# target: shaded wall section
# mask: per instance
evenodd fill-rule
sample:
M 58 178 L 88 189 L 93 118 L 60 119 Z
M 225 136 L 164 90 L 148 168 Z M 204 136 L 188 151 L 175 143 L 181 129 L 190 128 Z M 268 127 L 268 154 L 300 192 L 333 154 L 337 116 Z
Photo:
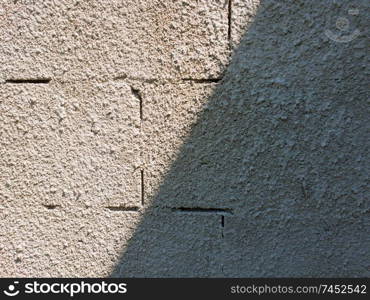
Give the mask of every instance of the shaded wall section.
M 14 277 L 133 276 L 175 277 L 270 276 L 369 276 L 369 123 L 368 62 L 366 56 L 369 12 L 365 1 L 173 0 L 44 0 L 1 0 L 0 8 L 0 276 Z
M 201 82 L 185 84 L 155 83 L 140 86 L 144 103 L 145 163 L 145 200 L 148 207 L 116 266 L 112 276 L 196 277 L 291 276 L 370 276 L 369 159 L 369 115 L 368 60 L 366 56 L 368 10 L 365 1 L 267 1 L 261 1 L 254 20 L 248 27 L 222 80 L 217 83 Z M 192 91 L 185 96 L 183 90 Z M 183 124 L 191 124 L 190 129 Z

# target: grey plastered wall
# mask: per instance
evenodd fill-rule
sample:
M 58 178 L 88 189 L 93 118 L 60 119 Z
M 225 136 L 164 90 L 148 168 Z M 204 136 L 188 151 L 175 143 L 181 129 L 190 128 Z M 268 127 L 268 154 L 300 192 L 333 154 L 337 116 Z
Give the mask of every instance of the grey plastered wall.
M 370 276 L 369 142 L 368 39 L 368 4 L 364 1 L 274 1 L 270 0 L 148 1 L 62 1 L 20 1 L 2 1 L 0 13 L 0 97 L 0 276 L 140 276 L 232 277 L 255 276 Z

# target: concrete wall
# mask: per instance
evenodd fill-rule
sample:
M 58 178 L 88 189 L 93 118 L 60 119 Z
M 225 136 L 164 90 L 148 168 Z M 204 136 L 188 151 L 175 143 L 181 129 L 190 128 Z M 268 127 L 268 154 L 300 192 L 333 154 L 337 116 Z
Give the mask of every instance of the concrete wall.
M 366 56 L 369 14 L 366 0 L 350 1 L 195 0 L 173 1 L 142 0 L 130 1 L 4 0 L 0 5 L 0 271 L 0 276 L 138 276 L 173 277 L 314 276 L 370 276 L 369 159 L 369 116 L 368 61 Z

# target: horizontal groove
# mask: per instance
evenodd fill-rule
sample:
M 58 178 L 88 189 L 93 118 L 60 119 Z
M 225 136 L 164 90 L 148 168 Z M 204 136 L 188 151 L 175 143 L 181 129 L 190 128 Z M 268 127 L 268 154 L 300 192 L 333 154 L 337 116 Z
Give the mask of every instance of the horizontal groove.
M 223 76 L 216 78 L 192 78 L 188 77 L 182 78 L 148 78 L 134 77 L 130 77 L 126 75 L 121 75 L 123 76 L 118 76 L 113 78 L 113 81 L 126 81 L 124 80 L 133 81 L 138 81 L 144 83 L 169 83 L 190 82 L 203 84 L 212 83 L 216 83 L 220 82 L 223 78 Z
M 50 83 L 51 79 L 47 78 L 41 78 L 39 79 L 9 79 L 5 81 L 6 83 L 13 84 L 46 84 Z
M 42 204 L 45 208 L 50 209 L 50 210 L 55 209 L 59 207 L 60 207 L 60 205 L 50 204 Z
M 128 77 L 125 73 L 124 75 L 118 76 L 113 78 L 114 81 L 123 80 L 127 79 Z
M 186 213 L 196 213 L 215 214 L 233 214 L 233 213 L 232 209 L 226 208 L 211 208 L 191 207 L 177 207 L 175 208 L 171 208 L 172 211 L 174 211 Z
M 186 78 L 182 78 L 182 81 L 187 81 L 197 83 L 217 83 L 221 81 L 223 79 L 221 78 L 212 78 L 202 79 Z
M 111 210 L 111 211 L 115 211 L 132 212 L 137 212 L 141 209 L 138 207 L 133 207 L 117 206 L 108 206 L 104 208 Z

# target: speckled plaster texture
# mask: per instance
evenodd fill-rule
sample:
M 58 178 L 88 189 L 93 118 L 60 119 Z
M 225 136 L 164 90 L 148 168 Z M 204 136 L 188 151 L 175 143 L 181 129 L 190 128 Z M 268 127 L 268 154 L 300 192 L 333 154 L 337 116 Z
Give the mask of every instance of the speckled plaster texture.
M 370 131 L 368 37 L 368 1 L 275 1 L 271 0 L 147 1 L 30 1 L 3 1 L 0 7 L 0 212 L 0 276 L 47 276 L 202 277 L 316 277 L 370 276 L 369 135 Z
M 129 85 L 121 83 L 103 83 L 95 84 L 79 83 L 60 85 L 5 84 L 2 88 L 2 100 L 0 104 L 1 136 L 1 170 L 0 179 L 3 187 L 0 192 L 2 202 L 31 207 L 38 204 L 64 206 L 101 207 L 112 205 L 138 206 L 141 202 L 140 189 L 140 173 L 138 169 L 140 165 L 140 120 L 138 99 L 133 96 Z
M 99 209 L 87 209 L 72 207 L 50 210 L 37 206 L 25 209 L 23 207 L 10 204 L 2 205 L 1 216 L 2 232 L 0 236 L 1 257 L 0 268 L 2 276 L 30 277 L 87 277 L 106 276 L 119 259 L 122 246 L 127 244 L 135 229 L 140 219 L 136 213 L 131 212 L 111 211 Z
M 227 37 L 228 29 L 227 7 L 224 0 L 199 1 L 119 0 L 108 1 L 100 0 L 79 1 L 59 0 L 34 1 L 30 0 L 19 1 L 15 4 L 9 0 L 2 6 L 8 10 L 7 26 L 2 26 L 0 33 L 2 37 L 0 80 L 14 76 L 44 76 L 66 81 L 95 79 L 106 80 L 118 77 L 153 78 L 199 77 L 200 78 L 217 77 L 227 62 L 229 53 Z

